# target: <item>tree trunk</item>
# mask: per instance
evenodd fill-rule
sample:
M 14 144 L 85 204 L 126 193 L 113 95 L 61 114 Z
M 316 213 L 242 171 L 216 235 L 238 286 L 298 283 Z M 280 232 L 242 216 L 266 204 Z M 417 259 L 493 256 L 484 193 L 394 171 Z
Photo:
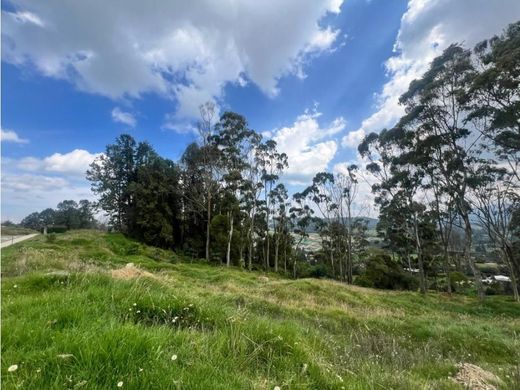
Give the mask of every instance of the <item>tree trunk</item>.
M 266 273 L 269 269 L 269 265 L 270 267 L 269 260 L 270 243 L 269 236 L 269 229 L 267 229 L 266 244 L 266 252 L 265 263 L 265 267 Z
M 352 235 L 351 206 L 352 208 L 350 201 L 348 204 L 348 215 L 347 242 L 346 277 L 347 284 L 352 284 L 352 270 L 353 266 L 352 261 Z
M 254 224 L 255 216 L 256 212 L 255 211 L 255 207 L 253 207 L 253 209 L 251 217 L 251 225 L 249 231 L 249 243 L 248 264 L 248 268 L 250 272 L 252 270 L 252 266 L 253 246 Z
M 420 290 L 422 294 L 426 294 L 426 282 L 425 278 L 423 261 L 422 252 L 422 247 L 420 238 L 418 228 L 417 214 L 415 212 L 414 217 L 414 226 L 416 243 L 416 247 L 418 262 L 420 281 Z
M 510 271 L 511 279 L 512 286 L 514 299 L 516 302 L 520 302 L 520 297 L 518 287 L 518 281 L 516 277 L 516 273 L 513 265 L 514 257 L 511 247 L 505 243 L 503 245 L 503 251 L 505 259 Z
M 444 259 L 444 264 L 446 276 L 447 286 L 447 291 L 450 296 L 452 295 L 451 280 L 449 263 L 449 259 L 448 248 L 445 243 L 444 248 L 444 255 L 443 253 Z
M 231 264 L 231 245 L 233 233 L 233 216 L 231 210 L 228 215 L 229 215 L 230 225 L 228 240 L 227 246 L 226 261 L 226 265 L 228 268 Z
M 278 266 L 279 248 L 279 238 L 277 238 L 275 242 L 275 255 L 274 264 L 275 272 L 278 272 Z
M 207 214 L 206 240 L 206 261 L 209 262 L 210 260 L 210 236 L 211 216 L 211 193 L 209 190 L 208 192 Z
M 331 263 L 332 275 L 335 276 L 334 261 L 334 252 L 332 244 L 332 240 L 331 239 L 330 252 L 330 259 Z
M 287 244 L 285 244 L 284 247 L 284 270 L 286 274 L 287 272 Z
M 474 278 L 475 285 L 480 300 L 483 300 L 485 296 L 482 284 L 481 275 L 480 270 L 476 266 L 471 256 L 472 236 L 472 229 L 468 213 L 462 213 L 463 215 L 461 216 L 464 222 L 465 235 L 464 256 L 466 264 L 468 264 L 473 274 Z

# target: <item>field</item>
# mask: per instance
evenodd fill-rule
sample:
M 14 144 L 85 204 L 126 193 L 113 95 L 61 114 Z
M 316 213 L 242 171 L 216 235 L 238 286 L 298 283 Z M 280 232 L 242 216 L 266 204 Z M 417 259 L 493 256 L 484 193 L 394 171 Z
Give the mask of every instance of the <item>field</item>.
M 41 236 L 2 250 L 2 384 L 4 389 L 115 389 L 284 389 L 463 389 L 452 379 L 457 373 L 459 363 L 472 363 L 495 375 L 497 388 L 520 389 L 520 306 L 507 297 L 488 297 L 483 304 L 470 297 L 433 294 L 423 297 L 416 293 L 382 291 L 346 286 L 333 281 L 304 279 L 291 280 L 272 274 L 268 275 L 189 262 L 173 253 L 133 242 L 120 235 L 89 231 L 78 231 L 58 235 L 54 243 Z

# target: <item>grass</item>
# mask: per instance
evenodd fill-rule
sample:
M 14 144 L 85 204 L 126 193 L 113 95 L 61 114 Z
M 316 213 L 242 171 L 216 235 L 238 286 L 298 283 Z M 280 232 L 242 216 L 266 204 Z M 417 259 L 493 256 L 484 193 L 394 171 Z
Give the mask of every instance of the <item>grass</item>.
M 2 250 L 2 383 L 4 388 L 53 389 L 114 389 L 120 381 L 124 389 L 273 389 L 276 385 L 283 389 L 459 389 L 451 379 L 459 362 L 474 363 L 500 377 L 506 390 L 520 387 L 520 306 L 505 297 L 489 297 L 483 304 L 470 297 L 430 294 L 425 297 L 413 292 L 391 292 L 345 286 L 333 281 L 304 279 L 288 280 L 273 274 L 266 280 L 261 274 L 186 262 L 174 253 L 136 243 L 120 235 L 88 231 L 61 233 L 53 244 L 39 237 Z M 112 277 L 109 270 L 124 267 L 130 261 L 153 275 L 123 281 Z M 7 367 L 18 364 L 17 371 L 8 372 Z
M 1 225 L 0 230 L 2 236 L 9 236 L 26 235 L 30 234 L 39 233 L 38 232 L 32 229 L 20 227 L 18 226 L 2 226 Z

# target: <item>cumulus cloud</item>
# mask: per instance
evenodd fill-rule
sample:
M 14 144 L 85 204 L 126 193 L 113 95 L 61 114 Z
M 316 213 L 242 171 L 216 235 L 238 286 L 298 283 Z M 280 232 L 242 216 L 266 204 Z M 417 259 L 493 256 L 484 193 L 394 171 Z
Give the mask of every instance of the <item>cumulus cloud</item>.
M 55 153 L 50 156 L 44 158 L 26 157 L 15 162 L 17 168 L 24 171 L 39 172 L 45 172 L 58 173 L 71 176 L 84 176 L 89 166 L 100 153 L 94 153 L 94 154 L 82 149 L 76 149 L 68 153 L 63 154 L 59 153 Z
M 2 183 L 2 189 L 10 193 L 10 191 L 17 192 L 30 192 L 35 191 L 39 192 L 60 189 L 58 188 L 68 187 L 69 183 L 66 179 L 60 177 L 56 177 L 28 174 L 24 174 L 20 175 L 6 175 Z
M 18 65 L 31 64 L 44 75 L 69 80 L 82 90 L 114 98 L 137 97 L 146 92 L 155 92 L 177 99 L 177 115 L 187 117 L 197 116 L 199 103 L 221 98 L 223 89 L 229 83 L 240 85 L 252 82 L 268 95 L 273 97 L 278 91 L 278 79 L 289 74 L 299 74 L 308 55 L 329 51 L 340 31 L 324 24 L 323 19 L 326 15 L 340 12 L 342 0 L 318 0 L 314 1 L 286 0 L 216 2 L 212 1 L 194 2 L 164 1 L 152 5 L 139 0 L 109 2 L 98 0 L 76 2 L 12 0 L 14 11 L 2 11 L 3 60 Z
M 30 142 L 26 139 L 18 137 L 20 136 L 14 131 L 1 129 L 0 132 L 0 140 L 3 142 L 9 142 L 22 144 Z
M 342 131 L 346 125 L 346 121 L 341 117 L 336 118 L 332 123 L 324 127 L 320 126 L 318 119 L 321 115 L 317 110 L 308 111 L 297 117 L 296 121 L 290 126 L 272 130 L 263 133 L 272 135 L 272 138 L 277 142 L 279 151 L 287 153 L 289 166 L 283 177 L 292 184 L 307 184 L 315 174 L 326 169 L 329 163 L 335 156 L 337 149 L 337 142 L 332 137 Z
M 90 185 L 85 178 L 85 172 L 90 164 L 99 154 L 89 152 L 85 150 L 77 149 L 65 154 L 56 153 L 43 158 L 27 157 L 19 159 L 7 158 L 2 158 L 2 175 L 1 179 L 2 199 L 2 218 L 18 221 L 33 211 L 39 211 L 48 207 L 55 207 L 57 203 L 65 199 L 72 199 L 78 201 L 82 199 L 94 200 L 94 195 L 90 189 Z
M 119 107 L 115 107 L 111 112 L 111 116 L 113 121 L 125 124 L 131 127 L 135 127 L 136 123 L 136 119 L 135 119 L 134 115 L 129 112 L 125 112 L 120 109 Z
M 404 113 L 403 109 L 398 103 L 399 96 L 406 91 L 411 81 L 418 78 L 427 70 L 432 59 L 441 54 L 446 47 L 453 43 L 462 43 L 467 47 L 471 48 L 478 42 L 499 33 L 510 23 L 520 19 L 520 2 L 513 0 L 496 1 L 480 0 L 464 0 L 460 1 L 440 0 L 409 0 L 408 8 L 401 20 L 401 26 L 394 47 L 395 55 L 387 60 L 385 64 L 388 80 L 376 97 L 376 111 L 364 120 L 357 132 L 363 131 L 367 134 L 374 131 L 379 131 L 383 128 L 393 126 Z M 349 139 L 343 139 L 343 146 L 349 146 Z
M 49 207 L 55 207 L 61 200 L 70 199 L 78 201 L 82 199 L 94 200 L 94 196 L 88 184 L 85 180 L 72 180 L 65 177 L 26 173 L 22 174 L 9 171 L 3 172 L 2 179 L 2 216 L 3 220 L 7 219 L 18 222 L 30 213 L 36 211 L 40 211 Z
M 353 131 L 349 132 L 346 136 L 343 137 L 342 142 L 342 146 L 356 148 L 363 139 L 365 135 L 365 133 L 364 129 L 360 129 Z

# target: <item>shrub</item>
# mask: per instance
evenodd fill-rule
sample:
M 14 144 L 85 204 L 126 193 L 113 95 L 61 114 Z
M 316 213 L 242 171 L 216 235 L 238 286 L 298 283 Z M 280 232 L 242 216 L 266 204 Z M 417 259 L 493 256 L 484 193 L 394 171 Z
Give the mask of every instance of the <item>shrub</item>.
M 68 230 L 66 226 L 56 225 L 52 226 L 48 226 L 47 229 L 47 233 L 63 233 L 67 231 Z
M 56 235 L 55 233 L 51 233 L 46 235 L 46 241 L 49 243 L 54 243 L 56 240 Z
M 456 272 L 450 272 L 450 274 L 451 288 L 453 292 L 461 292 L 467 289 L 471 284 L 471 283 L 467 277 L 467 276 L 460 272 L 454 271 Z
M 125 254 L 128 255 L 135 255 L 139 254 L 139 244 L 134 242 L 132 242 L 126 247 Z
M 400 265 L 392 260 L 388 255 L 380 253 L 378 254 L 374 254 L 368 258 L 364 273 L 356 278 L 354 282 L 358 285 L 364 287 L 368 287 L 384 289 L 393 289 L 400 290 L 407 289 L 409 290 L 416 289 L 418 285 L 418 281 L 413 277 L 406 273 Z

